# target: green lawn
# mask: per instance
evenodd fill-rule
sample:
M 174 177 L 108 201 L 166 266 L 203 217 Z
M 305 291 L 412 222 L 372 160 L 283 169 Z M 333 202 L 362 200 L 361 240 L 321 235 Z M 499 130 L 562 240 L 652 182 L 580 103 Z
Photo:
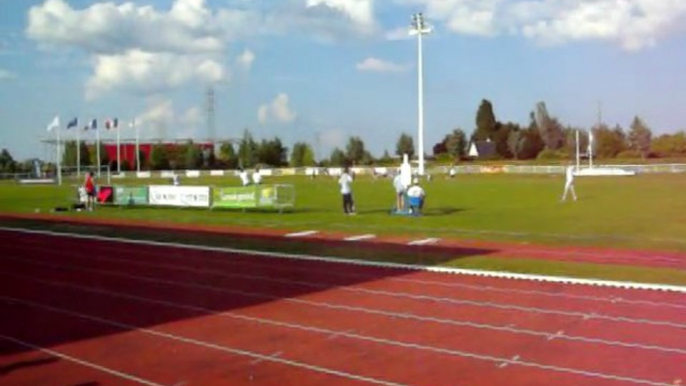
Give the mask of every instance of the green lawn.
M 580 198 L 578 202 L 559 203 L 563 182 L 562 176 L 461 175 L 451 180 L 440 177 L 424 184 L 428 196 L 425 216 L 418 218 L 396 217 L 388 214 L 393 202 L 393 192 L 390 180 L 361 177 L 355 180 L 353 187 L 358 216 L 346 216 L 342 214 L 337 184 L 333 178 L 276 177 L 266 178 L 265 183 L 293 183 L 296 187 L 297 197 L 294 212 L 284 213 L 138 208 L 102 208 L 93 213 L 74 213 L 75 216 L 93 216 L 191 223 L 243 225 L 301 230 L 309 229 L 342 231 L 352 233 L 394 234 L 543 243 L 557 245 L 588 245 L 686 251 L 686 175 L 642 175 L 634 177 L 577 178 L 576 188 Z M 28 213 L 39 209 L 44 212 L 55 206 L 69 204 L 73 188 L 69 186 L 22 186 L 6 182 L 0 185 L 0 211 Z M 238 185 L 238 178 L 186 179 L 181 182 L 187 184 L 226 186 Z M 125 180 L 120 183 L 131 185 L 166 182 L 153 180 Z

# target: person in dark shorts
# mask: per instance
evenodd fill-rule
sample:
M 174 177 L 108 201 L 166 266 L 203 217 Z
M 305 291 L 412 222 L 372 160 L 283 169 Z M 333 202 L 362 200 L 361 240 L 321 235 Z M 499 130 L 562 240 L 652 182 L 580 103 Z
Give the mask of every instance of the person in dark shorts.
M 94 207 L 95 197 L 96 193 L 95 184 L 91 173 L 87 172 L 86 174 L 84 186 L 87 195 L 87 199 L 86 208 L 88 211 L 92 211 Z

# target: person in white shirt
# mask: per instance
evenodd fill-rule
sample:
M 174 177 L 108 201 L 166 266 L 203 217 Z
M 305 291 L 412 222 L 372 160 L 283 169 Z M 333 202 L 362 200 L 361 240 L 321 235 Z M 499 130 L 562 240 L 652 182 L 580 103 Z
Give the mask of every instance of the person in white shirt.
M 566 201 L 567 194 L 571 191 L 573 199 L 576 202 L 577 198 L 574 187 L 574 181 L 575 177 L 574 172 L 574 167 L 570 165 L 566 170 L 566 179 L 564 191 L 561 201 Z
M 393 180 L 393 185 L 396 195 L 396 211 L 401 211 L 404 209 L 405 187 L 402 181 L 402 177 L 399 169 L 396 175 Z
M 256 168 L 255 171 L 252 176 L 253 183 L 256 185 L 260 185 L 262 180 L 262 176 L 261 176 L 259 168 Z
M 247 186 L 250 184 L 250 180 L 247 171 L 241 168 L 240 171 L 239 176 L 241 180 L 243 186 Z
M 410 209 L 412 213 L 416 213 L 422 211 L 426 194 L 424 190 L 418 183 L 418 179 L 413 179 L 413 185 L 408 188 L 407 193 L 408 197 L 410 200 Z M 416 204 L 412 203 L 416 200 Z
M 173 186 L 179 186 L 180 184 L 180 178 L 178 174 L 174 173 L 172 178 L 172 182 Z
M 455 177 L 456 173 L 455 167 L 454 166 L 451 166 L 450 170 L 449 168 L 449 176 L 451 179 Z
M 340 191 L 342 195 L 344 214 L 354 215 L 355 214 L 353 198 L 352 197 L 352 189 L 351 185 L 353 180 L 348 171 L 348 168 L 346 167 L 340 177 L 338 181 L 340 187 Z

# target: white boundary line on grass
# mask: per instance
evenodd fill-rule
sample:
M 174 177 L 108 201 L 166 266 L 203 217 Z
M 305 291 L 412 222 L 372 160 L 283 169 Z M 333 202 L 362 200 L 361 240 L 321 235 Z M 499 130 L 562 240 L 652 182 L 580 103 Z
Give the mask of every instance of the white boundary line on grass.
M 192 245 L 178 243 L 128 239 L 93 235 L 83 235 L 74 233 L 6 227 L 0 227 L 0 231 L 34 234 L 81 239 L 115 242 L 128 244 L 167 247 L 171 247 L 190 250 L 197 250 L 238 254 L 246 254 L 264 257 L 301 260 L 384 268 L 390 268 L 403 270 L 474 276 L 553 283 L 594 286 L 624 289 L 662 291 L 686 294 L 686 286 L 656 284 L 575 278 L 559 276 L 551 276 L 479 270 L 436 266 L 424 266 L 395 263 L 358 260 L 302 254 L 295 254 L 276 252 L 268 252 L 245 249 Z
M 362 234 L 364 235 L 360 235 L 348 237 L 344 238 L 345 241 L 359 241 L 368 240 L 376 238 L 376 235 L 372 234 Z

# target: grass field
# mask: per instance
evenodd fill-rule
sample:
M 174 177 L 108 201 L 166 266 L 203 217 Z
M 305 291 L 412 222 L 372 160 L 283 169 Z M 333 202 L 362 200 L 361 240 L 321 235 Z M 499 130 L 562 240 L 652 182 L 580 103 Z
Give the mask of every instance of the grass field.
M 389 211 L 394 202 L 390 179 L 357 178 L 353 187 L 358 216 L 346 216 L 342 213 L 337 185 L 333 178 L 275 177 L 266 179 L 265 183 L 293 183 L 296 187 L 297 196 L 295 209 L 289 213 L 196 210 L 192 209 L 102 208 L 93 213 L 72 213 L 76 216 L 90 216 L 190 223 L 243 225 L 301 230 L 310 229 L 360 233 L 391 234 L 476 239 L 520 241 L 558 245 L 587 245 L 681 251 L 686 251 L 686 175 L 646 175 L 624 178 L 578 178 L 576 186 L 580 201 L 559 203 L 563 182 L 560 176 L 462 175 L 454 179 L 438 178 L 424 184 L 427 194 L 425 216 L 418 218 L 390 216 Z M 29 213 L 39 209 L 44 212 L 58 205 L 68 205 L 73 196 L 73 186 L 20 186 L 13 183 L 3 183 L 0 187 L 0 211 Z M 184 184 L 226 186 L 238 185 L 237 178 L 185 179 Z M 118 183 L 130 185 L 166 182 L 152 179 L 148 180 L 124 180 Z

